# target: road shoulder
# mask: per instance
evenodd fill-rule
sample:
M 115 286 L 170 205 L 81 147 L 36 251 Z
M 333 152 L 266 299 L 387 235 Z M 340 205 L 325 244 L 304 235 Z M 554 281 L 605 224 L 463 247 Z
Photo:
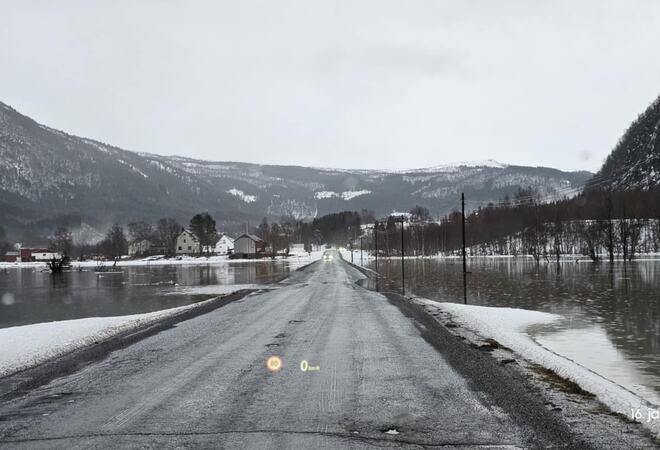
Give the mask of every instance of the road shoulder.
M 566 380 L 539 366 L 529 362 L 505 348 L 500 347 L 495 343 L 468 337 L 462 331 L 444 323 L 439 315 L 435 314 L 422 303 L 395 293 L 383 293 L 404 315 L 415 321 L 424 339 L 443 355 L 450 365 L 466 379 L 474 390 L 481 392 L 495 405 L 501 408 L 516 420 L 529 425 L 537 434 L 539 439 L 552 441 L 555 436 L 565 436 L 567 441 L 580 448 L 657 448 L 658 442 L 640 425 L 612 412 L 591 394 L 575 387 Z
M 259 290 L 241 290 L 232 293 L 207 300 L 197 307 L 189 308 L 145 324 L 136 328 L 110 336 L 106 339 L 73 350 L 65 354 L 50 359 L 36 365 L 0 378 L 0 400 L 5 401 L 22 395 L 28 391 L 43 385 L 56 378 L 77 372 L 89 364 L 101 360 L 114 351 L 126 347 L 155 334 L 173 327 L 179 323 L 210 312 L 244 298 Z

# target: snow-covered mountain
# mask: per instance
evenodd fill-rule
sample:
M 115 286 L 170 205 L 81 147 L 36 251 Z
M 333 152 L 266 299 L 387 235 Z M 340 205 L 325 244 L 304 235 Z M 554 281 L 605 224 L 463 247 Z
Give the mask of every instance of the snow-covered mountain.
M 658 97 L 629 127 L 592 181 L 593 186 L 610 188 L 621 190 L 635 188 L 649 189 L 657 186 L 660 180 L 660 97 Z
M 520 188 L 535 187 L 543 194 L 575 192 L 592 174 L 585 172 L 565 172 L 549 168 L 513 166 L 490 161 L 439 166 L 402 171 L 334 169 L 205 161 L 183 157 L 131 152 L 93 140 L 74 136 L 39 124 L 0 102 L 0 224 L 15 229 L 30 226 L 46 229 L 60 223 L 83 223 L 98 227 L 112 223 L 172 216 L 186 223 L 194 212 L 209 211 L 224 226 L 259 220 L 266 215 L 275 218 L 287 215 L 302 219 L 337 211 L 368 209 L 380 215 L 396 210 L 405 211 L 417 204 L 427 207 L 437 216 L 459 207 L 460 192 L 465 192 L 471 208 L 513 194 Z

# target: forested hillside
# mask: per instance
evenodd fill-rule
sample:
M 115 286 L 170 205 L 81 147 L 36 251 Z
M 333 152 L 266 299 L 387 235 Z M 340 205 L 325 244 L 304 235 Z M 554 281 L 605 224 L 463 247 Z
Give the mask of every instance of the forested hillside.
M 660 179 L 660 96 L 630 125 L 612 152 L 608 157 L 601 169 L 590 183 L 593 188 L 603 188 L 621 190 L 638 188 L 647 189 L 657 186 Z
M 562 254 L 583 254 L 595 259 L 621 257 L 630 259 L 637 251 L 656 252 L 660 249 L 660 96 L 633 122 L 621 138 L 597 174 L 588 184 L 584 192 L 574 198 L 556 201 L 534 192 L 521 193 L 512 203 L 501 202 L 494 206 L 484 208 L 467 218 L 469 251 L 481 254 L 526 254 L 541 258 L 548 258 Z M 454 239 L 446 247 L 450 252 L 461 246 L 454 231 Z

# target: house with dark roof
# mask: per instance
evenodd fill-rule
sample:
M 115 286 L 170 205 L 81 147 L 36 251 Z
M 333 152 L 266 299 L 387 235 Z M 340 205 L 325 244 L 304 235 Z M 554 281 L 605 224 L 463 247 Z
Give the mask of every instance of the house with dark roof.
M 266 251 L 266 242 L 262 239 L 255 235 L 246 233 L 238 237 L 234 242 L 234 258 L 257 258 L 263 256 Z
M 189 230 L 183 229 L 177 238 L 176 245 L 176 255 L 200 255 L 202 250 L 200 242 L 197 236 Z
M 216 243 L 214 247 L 214 253 L 218 255 L 225 255 L 232 254 L 234 250 L 234 239 L 227 235 L 223 233 L 220 237 Z

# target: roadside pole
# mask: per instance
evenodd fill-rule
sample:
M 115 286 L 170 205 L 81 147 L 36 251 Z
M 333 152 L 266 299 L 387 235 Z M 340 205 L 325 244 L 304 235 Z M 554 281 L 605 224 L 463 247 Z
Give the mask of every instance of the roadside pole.
M 363 266 L 363 236 L 360 236 L 360 265 Z
M 465 200 L 464 193 L 461 194 L 462 214 L 462 249 L 463 271 L 463 282 L 464 304 L 467 304 L 467 276 L 466 253 L 466 249 L 465 226 Z
M 402 214 L 401 219 L 401 259 L 402 281 L 402 295 L 405 296 L 405 280 L 404 259 L 404 217 Z
M 376 283 L 376 292 L 378 292 L 379 288 L 378 282 L 379 278 L 378 273 L 378 238 L 377 240 L 378 234 L 378 223 L 379 222 L 375 221 L 374 226 L 373 236 L 374 236 L 375 259 Z

